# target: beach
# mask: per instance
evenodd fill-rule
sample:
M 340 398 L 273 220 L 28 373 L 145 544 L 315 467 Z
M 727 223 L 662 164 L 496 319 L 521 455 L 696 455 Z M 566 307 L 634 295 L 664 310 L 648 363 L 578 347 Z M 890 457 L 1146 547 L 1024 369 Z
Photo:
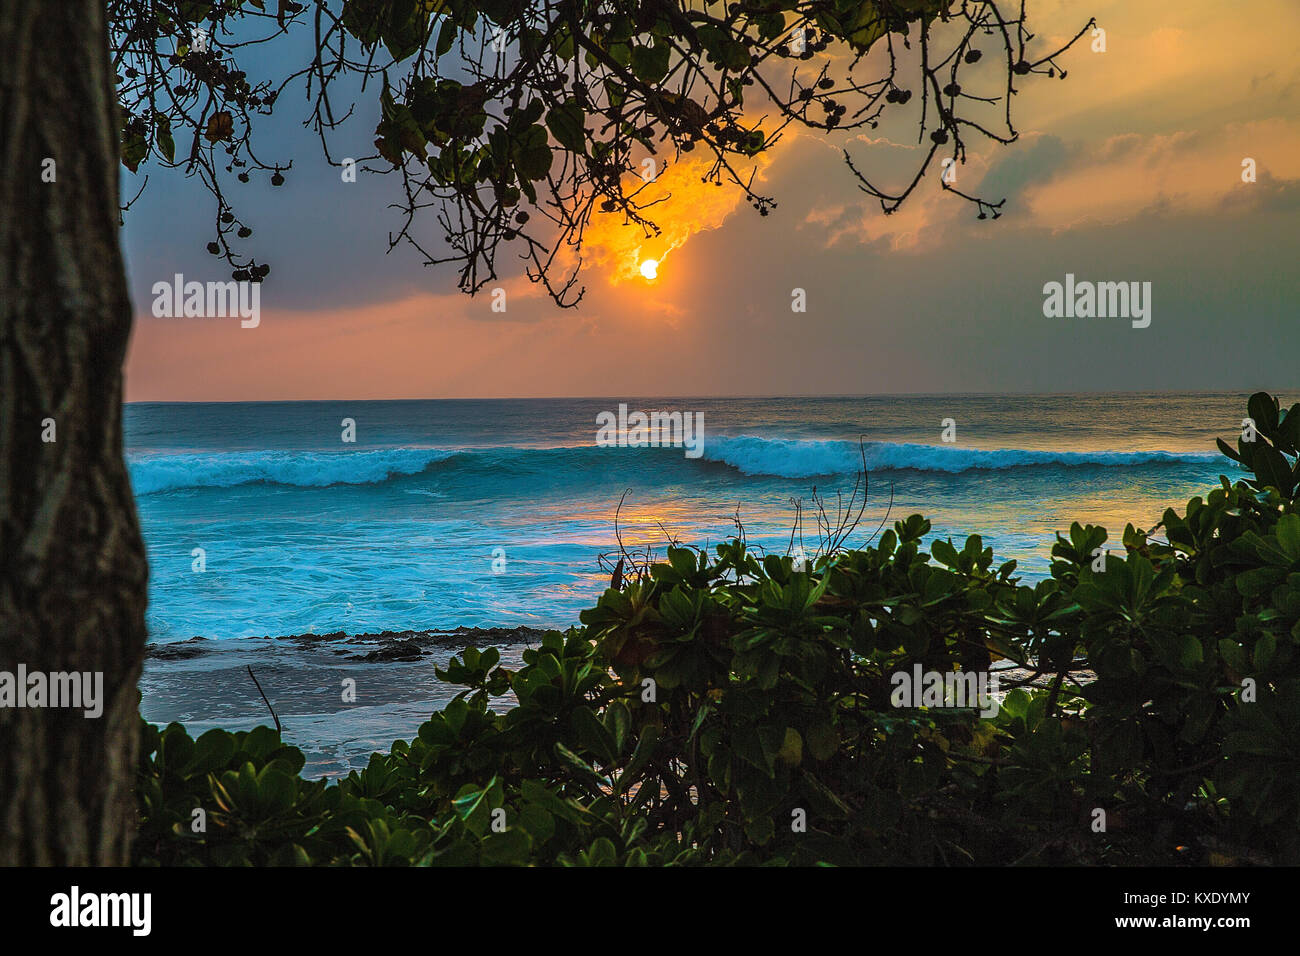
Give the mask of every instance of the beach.
M 364 635 L 336 634 L 218 640 L 195 639 L 150 646 L 141 680 L 143 717 L 161 726 L 174 721 L 183 723 L 193 737 L 215 726 L 230 731 L 249 730 L 258 725 L 274 725 L 268 701 L 282 724 L 284 739 L 305 752 L 304 775 L 333 777 L 365 766 L 372 751 L 387 752 L 395 739 L 411 739 L 424 721 L 463 689 L 436 680 L 435 671 L 468 646 L 500 648 L 503 666 L 518 668 L 521 651 L 540 637 L 540 632 L 521 629 L 468 629 L 452 632 L 409 631 Z

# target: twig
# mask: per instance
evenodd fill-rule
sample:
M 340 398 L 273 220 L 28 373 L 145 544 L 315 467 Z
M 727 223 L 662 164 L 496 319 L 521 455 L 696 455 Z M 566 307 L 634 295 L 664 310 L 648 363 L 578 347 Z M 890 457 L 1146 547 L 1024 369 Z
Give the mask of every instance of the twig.
M 273 708 L 262 689 L 250 666 L 247 666 L 248 672 L 270 712 L 276 727 L 277 733 L 282 733 L 282 727 L 280 721 Z

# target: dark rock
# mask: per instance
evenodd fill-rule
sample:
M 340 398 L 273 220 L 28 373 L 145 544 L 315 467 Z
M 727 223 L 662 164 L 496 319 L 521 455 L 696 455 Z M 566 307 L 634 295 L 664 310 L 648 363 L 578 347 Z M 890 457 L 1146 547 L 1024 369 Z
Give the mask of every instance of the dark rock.
M 404 640 L 395 642 L 366 654 L 358 654 L 350 655 L 350 659 L 360 660 L 372 662 L 414 662 L 420 660 L 423 655 L 422 647 L 413 640 Z
M 162 643 L 150 643 L 146 648 L 146 656 L 151 659 L 166 660 L 186 660 L 195 658 L 211 650 L 210 643 L 204 638 L 196 636 L 186 641 Z

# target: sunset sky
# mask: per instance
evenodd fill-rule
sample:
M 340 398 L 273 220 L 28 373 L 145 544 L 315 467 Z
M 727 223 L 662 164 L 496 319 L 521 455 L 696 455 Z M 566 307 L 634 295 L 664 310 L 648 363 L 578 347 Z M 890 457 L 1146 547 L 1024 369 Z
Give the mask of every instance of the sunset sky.
M 888 218 L 855 186 L 837 143 L 803 132 L 787 136 L 761 163 L 761 189 L 780 205 L 763 219 L 732 189 L 703 185 L 687 166 L 666 178 L 674 196 L 658 215 L 669 251 L 652 283 L 637 274 L 639 233 L 605 216 L 588 238 L 585 301 L 575 310 L 560 310 L 519 272 L 503 276 L 509 311 L 494 314 L 488 294 L 471 299 L 456 291 L 454 269 L 425 269 L 409 247 L 386 253 L 400 183 L 390 175 L 344 184 L 300 122 L 307 109 L 300 89 L 281 96 L 275 125 L 263 132 L 259 155 L 295 159 L 285 187 L 250 185 L 232 193 L 258 240 L 250 249 L 274 268 L 262 291 L 260 327 L 243 330 L 237 320 L 153 318 L 151 286 L 178 273 L 200 281 L 229 279 L 229 269 L 207 253 L 214 201 L 196 181 L 154 168 L 145 194 L 127 215 L 125 247 L 137 317 L 125 375 L 129 401 L 684 395 L 744 395 L 1288 388 L 1296 385 L 1300 176 L 1300 7 L 1292 0 L 1258 0 L 1235 7 L 1199 0 L 1175 4 L 1029 0 L 1029 16 L 1041 39 L 1072 34 L 1092 15 L 1107 32 L 1107 53 L 1092 53 L 1086 36 L 1064 59 L 1069 79 L 1031 78 L 1014 104 L 1021 140 L 1009 148 L 982 141 L 959 173 L 958 188 L 1008 200 L 1001 220 L 979 222 L 972 206 L 939 190 L 938 166 L 901 212 Z M 1043 317 L 1043 285 L 1071 274 L 1086 280 L 1152 282 L 1152 325 L 1136 330 L 1123 319 L 1051 319 Z M 889 171 L 918 147 L 883 136 L 848 142 L 858 166 Z M 367 93 L 366 111 L 341 134 L 335 156 L 371 154 L 373 95 Z M 807 313 L 791 312 L 791 289 L 807 289 Z M 1241 182 L 1245 157 L 1257 161 L 1258 182 Z M 123 190 L 132 196 L 140 182 L 127 173 Z

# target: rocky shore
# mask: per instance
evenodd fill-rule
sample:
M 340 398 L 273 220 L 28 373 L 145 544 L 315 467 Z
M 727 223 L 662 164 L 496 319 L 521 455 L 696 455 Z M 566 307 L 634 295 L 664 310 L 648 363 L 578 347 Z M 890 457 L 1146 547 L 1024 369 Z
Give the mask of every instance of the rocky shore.
M 304 774 L 334 776 L 366 765 L 371 751 L 387 752 L 394 739 L 411 739 L 431 713 L 445 705 L 461 689 L 438 681 L 434 672 L 467 647 L 498 647 L 506 667 L 520 667 L 522 650 L 538 642 L 544 631 L 532 628 L 457 628 L 448 630 L 406 631 L 351 635 L 342 632 L 254 638 L 212 640 L 201 638 L 149 645 L 141 683 L 143 716 L 152 723 L 182 722 L 195 737 L 213 726 L 236 731 L 274 722 L 249 672 L 251 668 L 282 724 L 285 740 L 303 750 L 307 758 Z

